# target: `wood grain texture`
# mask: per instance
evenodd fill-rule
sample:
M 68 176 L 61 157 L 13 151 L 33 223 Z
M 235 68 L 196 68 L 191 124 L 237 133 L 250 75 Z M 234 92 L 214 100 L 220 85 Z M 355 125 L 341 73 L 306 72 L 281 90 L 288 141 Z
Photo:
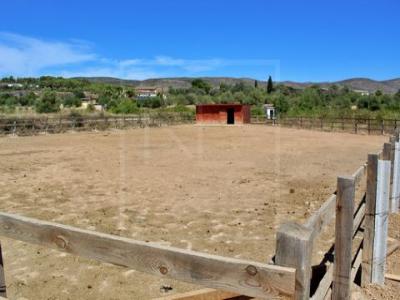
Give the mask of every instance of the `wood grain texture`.
M 281 225 L 277 233 L 277 238 L 275 262 L 281 266 L 291 267 L 296 269 L 296 278 L 295 299 L 309 299 L 310 295 L 311 271 L 311 264 L 313 244 L 312 234 L 312 230 L 302 225 L 296 223 L 290 222 Z
M 389 160 L 378 160 L 377 190 L 376 195 L 375 222 L 375 230 L 372 271 L 372 283 L 383 285 L 385 280 L 384 279 L 386 260 L 387 248 L 388 228 L 389 206 L 390 180 L 390 171 L 391 165 Z
M 365 209 L 364 232 L 363 252 L 362 267 L 362 286 L 364 287 L 371 283 L 372 279 L 372 271 L 373 249 L 374 238 L 375 228 L 375 214 L 376 196 L 377 180 L 377 176 L 378 154 L 368 154 L 367 180 L 366 203 Z
M 335 218 L 336 200 L 336 195 L 334 194 L 329 197 L 317 211 L 309 218 L 305 224 L 305 226 L 313 230 L 312 236 L 314 240 L 321 232 L 324 228 L 330 225 Z M 360 166 L 357 170 L 352 176 L 354 179 L 356 184 L 360 182 L 363 179 L 367 169 L 367 164 L 363 164 L 365 165 Z
M 4 265 L 2 251 L 2 246 L 0 241 L 0 297 L 7 297 L 6 288 L 5 273 L 4 269 Z
M 360 182 L 364 176 L 366 172 L 367 168 L 367 163 L 365 163 L 365 164 L 359 167 L 356 172 L 352 175 L 354 178 L 356 184 Z
M 360 267 L 362 262 L 362 249 L 360 249 L 356 256 L 352 267 L 351 274 L 351 282 L 354 282 L 355 278 Z
M 351 288 L 352 246 L 354 219 L 353 221 L 355 190 L 355 182 L 354 177 L 338 177 L 337 188 L 336 214 L 335 235 L 335 246 L 334 269 L 334 275 L 332 293 L 332 300 L 350 300 L 351 296 Z
M 335 217 L 336 195 L 331 195 L 323 204 L 308 220 L 305 224 L 306 227 L 312 230 L 312 239 L 315 239 L 321 232 L 325 227 L 331 224 Z
M 167 296 L 154 299 L 152 300 L 218 300 L 231 299 L 238 296 L 237 294 L 229 292 L 222 291 L 211 289 L 202 289 L 200 290 L 192 291 L 185 293 L 183 293 Z
M 319 300 L 324 299 L 324 298 L 328 291 L 331 287 L 333 278 L 334 265 L 330 263 L 327 267 L 327 270 L 324 276 L 320 282 L 318 287 L 316 291 L 312 297 L 311 296 L 311 300 Z
M 120 237 L 76 228 L 59 224 L 37 220 L 12 214 L 0 213 L 0 235 L 26 242 L 57 249 L 72 254 L 133 269 L 154 275 L 167 277 L 207 287 L 224 290 L 240 294 L 267 299 L 274 299 L 280 296 L 293 296 L 295 289 L 295 269 L 270 265 L 249 261 L 223 257 L 138 241 Z
M 366 204 L 362 202 L 354 218 L 353 231 L 353 236 L 354 236 L 360 227 L 363 220 L 364 220 L 365 216 L 365 210 Z
M 384 143 L 382 155 L 382 159 L 385 160 L 389 160 L 391 159 L 391 155 L 392 147 L 391 143 Z

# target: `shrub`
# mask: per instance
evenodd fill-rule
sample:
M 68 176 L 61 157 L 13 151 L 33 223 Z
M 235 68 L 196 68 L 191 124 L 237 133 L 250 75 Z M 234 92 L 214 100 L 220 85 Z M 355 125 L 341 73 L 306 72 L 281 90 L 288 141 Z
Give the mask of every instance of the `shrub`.
M 35 107 L 37 112 L 40 113 L 49 113 L 58 112 L 60 109 L 60 104 L 55 93 L 56 92 L 45 92 L 38 101 L 36 101 Z
M 136 104 L 136 103 L 131 100 L 127 99 L 123 99 L 118 105 L 112 109 L 112 112 L 119 114 L 128 114 L 137 113 L 140 111 Z

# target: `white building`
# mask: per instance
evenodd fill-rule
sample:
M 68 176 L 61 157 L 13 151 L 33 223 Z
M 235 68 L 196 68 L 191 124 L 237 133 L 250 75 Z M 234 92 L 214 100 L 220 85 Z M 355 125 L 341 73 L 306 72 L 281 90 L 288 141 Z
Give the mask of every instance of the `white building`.
M 276 110 L 273 104 L 265 104 L 264 107 L 265 114 L 267 119 L 270 120 L 272 120 L 276 119 Z
M 365 90 L 352 90 L 355 92 L 361 94 L 361 96 L 369 96 L 370 94 L 370 92 Z
M 150 98 L 155 97 L 157 96 L 159 92 L 157 88 L 137 88 L 136 91 L 137 97 L 140 98 Z

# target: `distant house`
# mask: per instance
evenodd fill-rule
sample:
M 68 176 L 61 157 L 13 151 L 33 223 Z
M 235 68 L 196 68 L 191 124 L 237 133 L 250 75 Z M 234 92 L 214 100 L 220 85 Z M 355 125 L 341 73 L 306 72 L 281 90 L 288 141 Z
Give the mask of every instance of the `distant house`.
M 363 96 L 369 96 L 370 94 L 370 92 L 365 90 L 352 90 L 356 93 L 358 93 L 362 95 Z
M 98 104 L 97 105 L 98 95 L 93 93 L 87 92 L 86 91 L 82 93 L 84 93 L 84 97 L 80 100 L 82 100 L 81 108 L 83 109 L 87 109 L 91 104 L 93 106 L 95 110 L 101 111 L 103 110 L 103 106 Z
M 136 88 L 136 90 L 137 98 L 141 99 L 145 99 L 155 97 L 160 93 L 160 90 L 157 88 L 146 88 L 142 87 L 140 88 Z
M 265 114 L 267 119 L 270 120 L 272 120 L 276 119 L 276 110 L 273 104 L 265 104 L 264 107 Z

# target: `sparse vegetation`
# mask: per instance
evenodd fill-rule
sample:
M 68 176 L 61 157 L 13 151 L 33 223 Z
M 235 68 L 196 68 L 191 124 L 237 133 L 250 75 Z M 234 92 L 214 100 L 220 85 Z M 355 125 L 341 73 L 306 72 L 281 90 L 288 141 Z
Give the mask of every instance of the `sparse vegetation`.
M 201 79 L 192 80 L 189 87 L 179 88 L 171 87 L 155 97 L 147 98 L 137 98 L 135 88 L 128 85 L 119 85 L 100 82 L 91 82 L 85 79 L 69 79 L 45 76 L 38 78 L 22 78 L 6 77 L 0 80 L 0 112 L 5 114 L 23 110 L 35 111 L 39 113 L 52 113 L 67 109 L 79 109 L 84 101 L 88 101 L 86 108 L 86 112 L 93 112 L 95 108 L 94 103 L 102 105 L 106 113 L 123 114 L 137 113 L 142 110 L 158 110 L 173 109 L 194 111 L 194 105 L 200 103 L 229 103 L 233 102 L 253 105 L 252 114 L 262 114 L 262 106 L 266 103 L 274 104 L 281 114 L 288 116 L 347 117 L 400 118 L 400 90 L 395 94 L 386 94 L 379 90 L 374 93 L 367 95 L 354 91 L 345 86 L 332 85 L 324 88 L 316 85 L 303 88 L 295 88 L 281 84 L 274 84 L 270 76 L 267 83 L 238 81 L 234 85 L 223 82 L 216 86 L 209 81 Z

